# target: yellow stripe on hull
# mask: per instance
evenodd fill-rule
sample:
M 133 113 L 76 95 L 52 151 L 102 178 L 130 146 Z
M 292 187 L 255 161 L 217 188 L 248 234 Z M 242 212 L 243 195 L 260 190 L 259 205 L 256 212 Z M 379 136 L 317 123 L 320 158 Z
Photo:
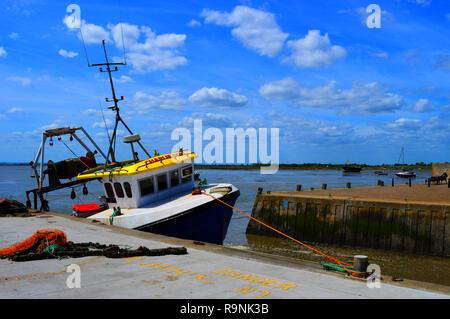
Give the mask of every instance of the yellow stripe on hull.
M 194 160 L 197 156 L 194 152 L 189 152 L 179 153 L 177 152 L 153 157 L 128 166 L 120 167 L 107 171 L 94 172 L 90 173 L 80 173 L 77 177 L 77 179 L 90 179 L 94 178 L 115 177 L 121 177 L 130 176 L 147 172 L 152 171 L 171 166 Z

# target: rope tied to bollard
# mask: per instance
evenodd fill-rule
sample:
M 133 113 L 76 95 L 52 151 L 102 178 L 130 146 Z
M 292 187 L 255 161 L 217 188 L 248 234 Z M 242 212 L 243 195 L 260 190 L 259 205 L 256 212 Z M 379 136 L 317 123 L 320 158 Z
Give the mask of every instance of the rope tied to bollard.
M 290 236 L 272 227 L 253 217 L 243 212 L 229 204 L 208 193 L 203 190 L 198 190 L 193 191 L 193 195 L 200 194 L 208 195 L 209 196 L 227 206 L 248 217 L 258 223 L 270 229 L 287 238 L 292 240 L 297 243 L 335 262 L 342 267 L 344 265 L 353 268 L 353 265 L 346 263 L 328 255 Z M 360 273 L 355 273 L 345 267 L 343 267 L 347 272 L 357 277 L 361 277 Z

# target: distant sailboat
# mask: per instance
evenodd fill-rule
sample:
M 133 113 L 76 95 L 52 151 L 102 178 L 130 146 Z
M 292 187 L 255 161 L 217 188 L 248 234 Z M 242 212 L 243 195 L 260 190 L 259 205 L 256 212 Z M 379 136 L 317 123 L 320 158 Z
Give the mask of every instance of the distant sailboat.
M 404 178 L 412 178 L 416 177 L 416 173 L 415 173 L 412 171 L 406 169 L 402 167 L 402 171 L 395 173 L 396 176 Z M 399 162 L 400 160 L 401 157 L 402 159 L 402 165 L 405 165 L 405 163 L 404 148 L 403 146 L 399 157 Z

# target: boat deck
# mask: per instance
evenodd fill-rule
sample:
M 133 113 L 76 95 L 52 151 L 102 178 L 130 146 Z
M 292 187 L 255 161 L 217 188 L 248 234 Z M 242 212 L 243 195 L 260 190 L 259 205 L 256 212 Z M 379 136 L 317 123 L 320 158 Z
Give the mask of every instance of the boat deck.
M 283 258 L 260 255 L 248 251 L 207 244 L 198 246 L 192 242 L 143 232 L 95 223 L 88 220 L 57 214 L 46 214 L 35 217 L 21 218 L 2 218 L 0 225 L 0 247 L 6 247 L 15 242 L 22 241 L 39 229 L 51 228 L 63 230 L 72 242 L 98 242 L 104 244 L 130 245 L 134 248 L 143 245 L 149 248 L 186 247 L 189 254 L 176 256 L 139 257 L 124 259 L 110 259 L 103 257 L 91 257 L 20 262 L 0 260 L 0 298 L 81 298 L 85 299 L 98 298 L 122 298 L 227 299 L 251 299 L 256 301 L 268 298 L 405 298 L 450 298 L 450 289 L 444 286 L 425 284 L 406 280 L 400 283 L 395 283 L 385 277 L 380 289 L 368 288 L 365 282 L 346 278 L 342 275 L 326 272 L 318 264 Z M 71 273 L 65 272 L 70 264 L 77 264 L 80 268 L 81 288 L 68 288 L 66 282 Z

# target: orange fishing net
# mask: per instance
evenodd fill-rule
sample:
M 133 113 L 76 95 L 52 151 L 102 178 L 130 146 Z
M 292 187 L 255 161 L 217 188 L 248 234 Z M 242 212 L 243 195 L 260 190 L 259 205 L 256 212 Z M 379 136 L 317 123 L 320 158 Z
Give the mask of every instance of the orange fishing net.
M 0 249 L 0 259 L 6 258 L 11 255 L 19 253 L 40 253 L 46 248 L 52 245 L 58 245 L 62 247 L 65 247 L 67 243 L 67 239 L 66 235 L 63 231 L 55 229 L 44 229 L 42 230 L 37 230 L 33 235 L 22 242 L 17 243 L 13 244 L 7 248 Z

